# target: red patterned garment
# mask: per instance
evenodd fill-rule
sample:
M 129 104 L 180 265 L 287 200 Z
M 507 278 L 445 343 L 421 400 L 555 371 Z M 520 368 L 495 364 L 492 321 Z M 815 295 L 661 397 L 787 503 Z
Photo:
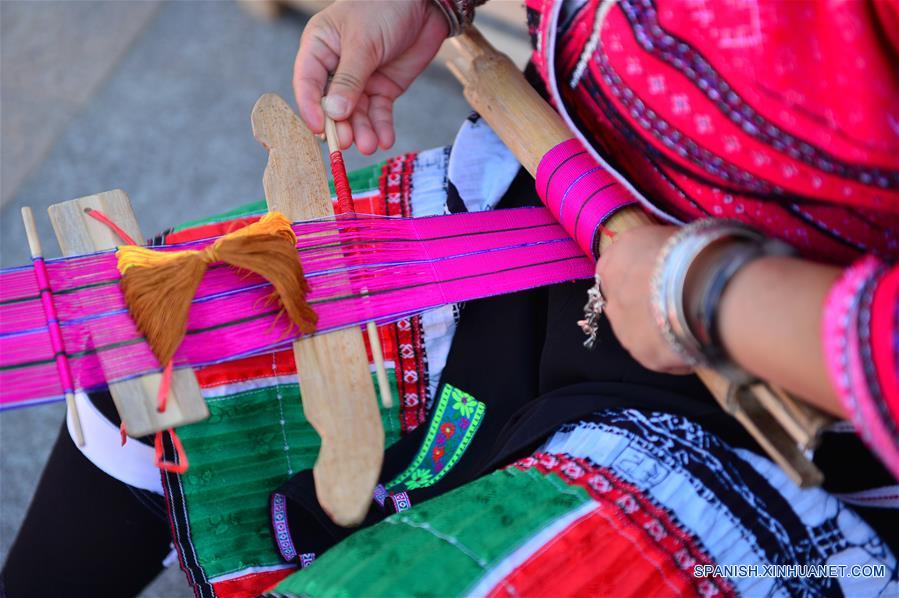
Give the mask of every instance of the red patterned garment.
M 557 109 L 586 145 L 653 211 L 671 220 L 686 221 L 706 217 L 738 219 L 760 231 L 791 243 L 804 257 L 843 266 L 855 264 L 832 290 L 821 326 L 831 378 L 859 432 L 899 479 L 899 271 L 895 264 L 899 249 L 899 7 L 891 2 L 823 2 L 767 0 L 623 0 L 619 2 L 528 0 L 528 22 L 535 50 L 533 60 Z

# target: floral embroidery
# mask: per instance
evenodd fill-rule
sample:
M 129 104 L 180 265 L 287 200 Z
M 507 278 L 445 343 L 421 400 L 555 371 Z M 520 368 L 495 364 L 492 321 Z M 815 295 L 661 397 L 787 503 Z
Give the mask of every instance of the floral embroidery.
M 425 488 L 436 483 L 446 475 L 459 460 L 467 449 L 481 423 L 486 407 L 472 396 L 448 384 L 443 387 L 425 438 L 418 452 L 409 467 L 394 479 L 385 485 L 390 495 L 398 495 L 404 491 Z
M 413 473 L 405 485 L 407 489 L 415 489 L 429 486 L 432 482 L 432 472 L 427 469 L 420 468 Z
M 463 418 L 470 418 L 474 412 L 476 407 L 476 402 L 473 397 L 457 389 L 453 389 L 452 395 L 454 400 L 453 408 L 462 414 Z

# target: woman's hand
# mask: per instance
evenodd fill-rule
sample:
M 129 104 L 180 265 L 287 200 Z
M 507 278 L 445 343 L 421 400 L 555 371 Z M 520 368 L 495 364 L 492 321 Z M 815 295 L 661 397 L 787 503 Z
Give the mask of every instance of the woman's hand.
M 617 338 L 633 357 L 645 367 L 655 371 L 676 374 L 685 374 L 691 371 L 690 367 L 671 347 L 663 336 L 656 322 L 652 307 L 651 280 L 660 251 L 670 236 L 676 232 L 676 228 L 671 226 L 647 225 L 625 231 L 617 234 L 614 241 L 602 254 L 597 264 L 597 271 L 601 280 L 601 289 L 606 301 L 605 313 Z
M 731 279 L 718 305 L 718 331 L 728 357 L 747 371 L 782 388 L 839 417 L 845 416 L 827 372 L 821 338 L 821 315 L 827 294 L 841 269 L 792 257 L 769 256 L 754 260 L 745 266 Z M 603 251 L 596 268 L 602 282 L 601 289 L 607 303 L 605 312 L 618 339 L 634 358 L 644 366 L 655 371 L 679 374 L 690 373 L 687 364 L 669 345 L 659 330 L 653 311 L 651 281 L 660 251 L 669 238 L 677 229 L 671 226 L 649 225 L 618 233 L 613 243 Z M 716 259 L 714 245 L 701 255 L 691 268 L 699 278 L 706 276 Z M 689 314 L 697 298 L 696 287 L 689 274 L 685 283 L 684 300 Z
M 360 152 L 371 155 L 378 147 L 386 149 L 394 144 L 393 103 L 430 62 L 449 33 L 449 27 L 445 17 L 431 0 L 346 0 L 336 2 L 312 17 L 303 32 L 295 63 L 293 85 L 301 116 L 313 132 L 322 133 L 324 125 L 322 100 L 331 72 L 333 76 L 323 105 L 328 115 L 336 121 L 341 148 L 346 148 L 355 142 Z

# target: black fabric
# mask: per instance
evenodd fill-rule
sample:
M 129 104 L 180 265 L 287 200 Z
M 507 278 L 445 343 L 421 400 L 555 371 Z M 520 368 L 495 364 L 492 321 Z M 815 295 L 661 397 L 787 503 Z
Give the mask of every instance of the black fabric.
M 64 424 L 44 470 L 28 512 L 0 574 L 0 595 L 12 598 L 43 596 L 61 596 L 94 598 L 135 596 L 163 569 L 162 562 L 169 552 L 171 542 L 163 497 L 128 486 L 103 472 L 86 459 L 74 444 Z

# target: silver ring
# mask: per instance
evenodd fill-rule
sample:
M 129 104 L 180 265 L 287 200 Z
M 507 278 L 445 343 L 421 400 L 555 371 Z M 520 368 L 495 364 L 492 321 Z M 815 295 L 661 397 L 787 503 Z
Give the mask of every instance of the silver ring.
M 587 290 L 588 300 L 583 309 L 584 313 L 584 319 L 577 322 L 578 325 L 587 337 L 583 344 L 586 348 L 592 349 L 595 345 L 597 338 L 598 325 L 606 303 L 601 291 L 601 279 L 597 273 L 595 276 L 595 284 Z

